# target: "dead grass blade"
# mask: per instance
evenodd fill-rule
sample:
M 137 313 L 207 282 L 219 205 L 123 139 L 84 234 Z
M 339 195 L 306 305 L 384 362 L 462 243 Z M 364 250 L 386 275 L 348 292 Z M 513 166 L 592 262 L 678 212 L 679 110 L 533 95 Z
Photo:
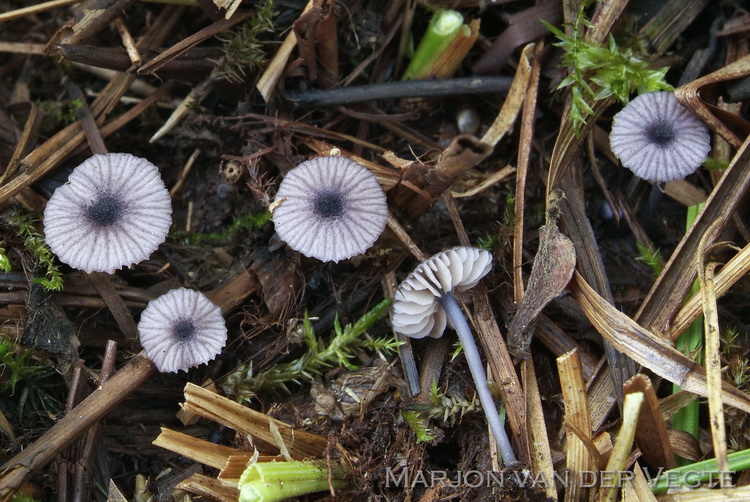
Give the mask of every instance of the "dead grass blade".
M 640 410 L 644 399 L 643 393 L 639 392 L 635 392 L 626 395 L 624 399 L 622 420 L 620 428 L 614 447 L 610 456 L 606 467 L 606 471 L 614 474 L 615 479 L 600 490 L 598 497 L 599 502 L 615 502 L 619 486 L 621 485 L 622 475 L 627 468 L 630 454 L 638 423 Z
M 731 219 L 750 187 L 750 136 L 740 149 L 722 178 L 711 193 L 703 209 L 691 228 L 684 236 L 642 304 L 634 319 L 645 328 L 654 328 L 659 331 L 666 331 L 670 320 L 681 305 L 695 278 L 695 266 L 698 247 L 701 237 L 714 222 L 719 220 L 721 224 L 717 231 L 721 231 Z
M 574 295 L 583 309 L 586 315 L 599 332 L 604 337 L 618 350 L 630 357 L 639 364 L 688 391 L 706 397 L 708 393 L 705 369 L 670 345 L 662 339 L 643 327 L 608 303 L 590 287 L 580 275 L 574 273 Z M 724 381 L 722 387 L 724 403 L 750 414 L 750 397 Z
M 566 467 L 572 478 L 579 479 L 582 474 L 598 467 L 596 462 L 591 457 L 586 443 L 591 443 L 591 422 L 588 401 L 586 394 L 580 360 L 576 350 L 557 358 L 557 363 L 565 410 L 565 421 L 568 432 L 566 436 Z M 589 499 L 589 489 L 581 486 L 577 483 L 572 483 L 565 491 L 565 502 L 583 502 Z M 575 428 L 575 434 L 570 430 Z
M 644 400 L 639 417 L 639 425 L 635 431 L 635 440 L 643 456 L 650 466 L 670 469 L 675 467 L 674 453 L 670 442 L 669 435 L 665 419 L 661 412 L 657 398 L 650 379 L 641 373 L 628 380 L 624 387 L 625 394 L 638 392 L 643 394 Z
M 747 275 L 750 271 L 750 244 L 748 244 L 738 253 L 725 264 L 715 276 L 713 282 L 715 293 L 717 299 L 724 295 L 734 284 Z M 686 302 L 676 315 L 674 320 L 668 332 L 668 338 L 674 340 L 680 336 L 702 313 L 702 298 L 698 295 L 694 295 Z
M 647 480 L 639 464 L 636 462 L 633 467 L 633 473 L 634 475 L 632 481 L 623 484 L 622 489 L 623 496 L 622 498 L 623 502 L 655 502 L 657 501 L 656 497 L 651 490 Z
M 693 81 L 675 90 L 675 97 L 685 106 L 695 113 L 714 131 L 721 136 L 724 140 L 735 148 L 741 148 L 744 139 L 750 134 L 750 123 L 739 116 L 704 101 L 712 98 L 721 91 L 721 83 L 726 81 L 740 79 L 750 74 L 750 54 L 710 74 Z
M 729 465 L 727 457 L 727 445 L 721 391 L 722 377 L 719 324 L 714 283 L 714 270 L 718 263 L 709 263 L 704 266 L 704 259 L 709 251 L 708 242 L 714 240 L 716 235 L 715 229 L 719 226 L 717 221 L 704 234 L 698 248 L 697 259 L 697 266 L 703 306 L 704 324 L 704 337 L 706 374 L 708 391 L 709 420 L 713 446 L 719 472 L 729 472 Z M 725 488 L 726 480 L 722 475 L 720 479 L 721 486 Z
M 535 44 L 532 43 L 525 46 L 521 54 L 515 76 L 502 107 L 493 123 L 483 136 L 480 142 L 490 145 L 494 147 L 512 128 L 523 104 L 528 86 L 531 70 L 531 65 L 530 61 Z

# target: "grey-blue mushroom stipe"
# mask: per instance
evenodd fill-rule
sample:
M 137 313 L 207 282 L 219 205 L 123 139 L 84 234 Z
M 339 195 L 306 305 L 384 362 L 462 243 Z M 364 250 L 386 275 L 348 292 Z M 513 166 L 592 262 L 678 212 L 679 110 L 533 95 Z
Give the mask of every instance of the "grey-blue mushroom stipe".
M 316 158 L 303 162 L 286 174 L 275 197 L 273 219 L 278 236 L 292 248 L 306 256 L 325 261 L 337 262 L 363 253 L 372 246 L 383 231 L 388 217 L 386 197 L 375 177 L 368 169 L 345 157 L 330 156 Z
M 610 144 L 612 151 L 622 163 L 640 178 L 657 182 L 666 182 L 681 179 L 696 171 L 706 159 L 710 149 L 710 137 L 708 129 L 703 122 L 679 103 L 673 93 L 665 91 L 641 94 L 628 103 L 621 111 L 614 116 L 610 137 Z
M 92 156 L 74 169 L 66 183 L 58 188 L 48 202 L 44 212 L 45 241 L 63 263 L 85 272 L 112 272 L 117 269 L 141 262 L 149 257 L 165 239 L 171 224 L 171 200 L 157 167 L 147 160 L 123 152 Z

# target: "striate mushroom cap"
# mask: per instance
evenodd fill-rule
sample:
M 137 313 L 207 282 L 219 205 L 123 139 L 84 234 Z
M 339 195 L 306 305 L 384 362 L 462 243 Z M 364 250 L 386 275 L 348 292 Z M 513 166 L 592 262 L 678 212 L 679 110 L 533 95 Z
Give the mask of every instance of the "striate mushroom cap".
M 184 288 L 177 288 L 151 301 L 141 315 L 138 327 L 141 344 L 150 360 L 154 363 L 159 371 L 163 373 L 185 371 L 192 367 L 211 361 L 219 354 L 226 343 L 227 331 L 221 310 L 200 292 Z
M 641 94 L 628 103 L 620 112 L 615 115 L 610 135 L 610 145 L 613 153 L 619 158 L 623 165 L 641 178 L 657 182 L 666 182 L 684 178 L 695 171 L 705 160 L 710 150 L 710 134 L 704 123 L 679 103 L 673 93 L 665 91 Z
M 399 286 L 394 295 L 391 320 L 394 331 L 413 338 L 422 338 L 426 336 L 437 338 L 442 335 L 447 324 L 446 315 L 438 300 L 442 296 L 448 293 L 461 293 L 472 288 L 491 270 L 492 254 L 485 250 L 469 247 L 456 247 L 437 254 L 420 264 Z
M 157 167 L 147 160 L 123 152 L 92 156 L 74 169 L 67 182 L 56 190 L 48 202 L 44 212 L 45 241 L 63 263 L 85 272 L 108 272 L 143 261 L 149 257 L 165 239 L 171 224 L 171 200 Z
M 386 197 L 375 177 L 368 169 L 345 157 L 333 156 L 315 158 L 304 162 L 288 172 L 281 184 L 275 198 L 276 207 L 273 212 L 273 219 L 278 236 L 293 249 L 309 257 L 336 262 L 361 254 L 372 246 L 384 229 L 388 216 Z

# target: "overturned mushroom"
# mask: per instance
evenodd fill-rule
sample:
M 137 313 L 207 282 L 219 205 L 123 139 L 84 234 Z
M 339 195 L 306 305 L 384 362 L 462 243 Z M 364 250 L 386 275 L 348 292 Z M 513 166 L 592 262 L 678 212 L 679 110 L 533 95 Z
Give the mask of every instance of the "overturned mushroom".
M 45 241 L 61 261 L 84 272 L 108 272 L 143 261 L 149 257 L 165 239 L 171 224 L 171 199 L 156 166 L 147 160 L 125 153 L 112 153 L 91 156 L 74 170 L 66 183 L 58 188 L 48 202 L 44 212 Z
M 323 261 L 340 261 L 362 253 L 371 247 L 384 229 L 388 215 L 386 198 L 375 177 L 368 169 L 345 157 L 333 156 L 315 158 L 304 162 L 287 173 L 278 190 L 274 204 L 273 219 L 278 236 L 293 249 L 309 257 L 313 257 Z
M 705 160 L 710 150 L 710 135 L 704 123 L 678 102 L 673 93 L 664 91 L 641 94 L 635 98 L 619 112 L 615 115 L 610 135 L 610 143 L 612 151 L 624 165 L 641 178 L 657 182 L 667 182 L 684 178 L 698 169 Z
M 491 269 L 492 256 L 488 251 L 469 247 L 457 247 L 437 254 L 420 264 L 399 286 L 394 296 L 392 321 L 393 329 L 398 333 L 415 338 L 431 337 L 437 338 L 442 335 L 448 320 L 456 331 L 462 344 L 467 362 L 475 384 L 477 393 L 492 433 L 495 437 L 503 463 L 508 466 L 518 462 L 499 416 L 493 397 L 489 390 L 481 358 L 469 326 L 454 295 L 474 287 Z

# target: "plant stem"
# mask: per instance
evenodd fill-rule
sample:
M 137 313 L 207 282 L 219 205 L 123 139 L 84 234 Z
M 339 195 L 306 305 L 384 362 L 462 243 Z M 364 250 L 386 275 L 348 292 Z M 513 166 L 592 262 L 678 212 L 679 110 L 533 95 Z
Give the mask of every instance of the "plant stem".
M 676 348 L 701 364 L 701 347 L 703 343 L 703 317 L 699 316 L 689 327 L 688 330 L 679 337 L 675 343 Z M 672 429 L 686 431 L 697 439 L 699 435 L 700 401 L 696 399 L 674 414 L 672 421 Z M 689 230 L 701 209 L 703 204 L 688 207 L 686 222 L 686 230 Z M 696 279 L 690 291 L 691 296 L 697 294 L 700 290 L 698 278 Z M 690 460 L 677 456 L 676 461 L 678 466 L 689 465 Z M 673 393 L 678 392 L 681 388 L 677 385 L 673 385 Z
M 443 10 L 435 13 L 410 63 L 402 76 L 402 80 L 412 80 L 424 78 L 424 75 L 430 71 L 432 65 L 438 58 L 447 49 L 463 28 L 463 17 L 459 12 L 452 10 Z
M 476 391 L 478 395 L 488 423 L 497 443 L 500 455 L 505 466 L 510 466 L 518 462 L 498 413 L 493 396 L 489 390 L 486 376 L 481 358 L 470 328 L 452 292 L 449 292 L 440 297 L 439 301 L 458 335 L 463 347 L 465 356 L 476 387 Z

